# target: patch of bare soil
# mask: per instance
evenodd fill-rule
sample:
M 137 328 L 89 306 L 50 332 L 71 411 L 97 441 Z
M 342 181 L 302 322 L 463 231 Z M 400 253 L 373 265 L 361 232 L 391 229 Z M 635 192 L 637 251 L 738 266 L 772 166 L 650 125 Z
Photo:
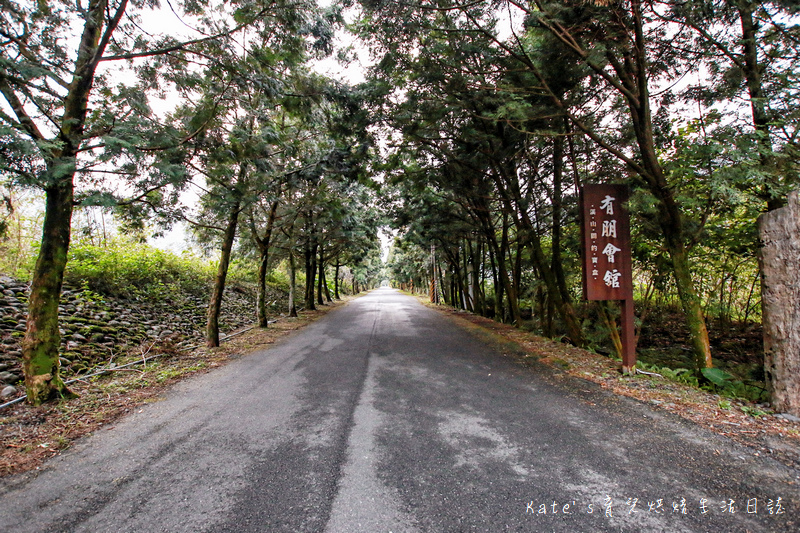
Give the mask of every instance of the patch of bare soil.
M 800 423 L 778 417 L 762 404 L 755 404 L 739 399 L 731 399 L 656 375 L 638 374 L 634 376 L 621 375 L 621 362 L 567 344 L 559 343 L 493 320 L 443 306 L 434 306 L 421 299 L 426 304 L 439 310 L 472 332 L 500 347 L 503 353 L 523 364 L 535 361 L 546 364 L 572 376 L 593 382 L 616 394 L 630 397 L 652 405 L 654 409 L 668 411 L 751 448 L 754 456 L 769 456 L 795 469 L 800 469 Z
M 142 359 L 144 354 L 131 354 L 127 360 L 118 360 L 118 366 L 104 375 L 88 378 L 69 386 L 80 397 L 35 407 L 22 403 L 0 410 L 0 477 L 37 469 L 47 459 L 56 455 L 70 446 L 72 442 L 114 421 L 144 404 L 161 400 L 167 388 L 176 382 L 197 373 L 207 372 L 256 349 L 269 345 L 310 323 L 352 298 L 346 298 L 312 311 L 301 311 L 298 318 L 280 318 L 266 329 L 254 328 L 229 335 L 219 348 L 197 347 L 188 351 L 180 351 L 168 344 L 152 346 L 146 354 L 147 361 L 127 368 L 119 368 L 122 364 Z

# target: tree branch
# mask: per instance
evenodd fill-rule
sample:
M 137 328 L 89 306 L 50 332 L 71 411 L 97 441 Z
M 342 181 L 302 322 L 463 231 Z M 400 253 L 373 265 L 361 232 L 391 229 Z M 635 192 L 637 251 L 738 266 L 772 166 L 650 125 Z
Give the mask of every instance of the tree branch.
M 17 118 L 18 123 L 27 134 L 34 140 L 44 140 L 44 137 L 33 120 L 26 112 L 23 105 L 12 88 L 8 83 L 6 76 L 0 72 L 0 91 L 10 106 Z
M 197 39 L 186 41 L 160 49 L 142 52 L 101 57 L 98 61 L 107 61 L 128 60 L 145 57 L 151 57 L 161 55 L 180 50 L 193 45 L 211 41 L 234 34 L 250 25 L 261 18 L 269 9 L 263 9 L 250 21 L 241 24 L 230 30 L 213 35 Z

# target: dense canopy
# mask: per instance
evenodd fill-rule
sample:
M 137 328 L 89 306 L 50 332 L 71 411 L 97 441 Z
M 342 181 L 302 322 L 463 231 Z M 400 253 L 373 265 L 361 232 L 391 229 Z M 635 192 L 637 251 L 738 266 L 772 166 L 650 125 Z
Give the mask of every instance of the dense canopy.
M 220 255 L 208 312 L 207 343 L 219 344 L 218 318 L 229 264 L 237 256 L 252 261 L 261 294 L 253 318 L 268 326 L 264 280 L 279 263 L 289 269 L 294 312 L 296 269 L 305 279 L 302 303 L 308 309 L 338 295 L 344 271 L 354 292 L 388 280 L 396 287 L 610 355 L 621 352 L 615 303 L 582 301 L 578 194 L 585 184 L 624 184 L 630 189 L 634 293 L 640 354 L 646 359 L 652 347 L 672 354 L 701 381 L 721 377 L 708 369 L 742 358 L 751 365 L 737 378 L 760 387 L 769 382 L 760 350 L 730 348 L 730 340 L 759 330 L 762 317 L 757 216 L 783 208 L 798 184 L 800 14 L 789 1 L 500 0 L 348 1 L 322 8 L 312 1 L 171 1 L 90 0 L 82 2 L 2 1 L 0 75 L 0 173 L 10 215 L 14 190 L 37 190 L 44 194 L 44 211 L 24 346 L 26 388 L 34 404 L 69 392 L 59 378 L 58 300 L 78 209 L 111 211 L 124 231 L 144 237 L 178 223 L 189 225 L 197 242 Z M 369 57 L 364 81 L 356 84 L 318 74 L 317 61 L 334 54 L 343 64 Z M 178 28 L 150 30 L 154 11 L 176 17 Z M 379 228 L 395 235 L 385 265 L 380 260 Z M 668 343 L 656 330 L 668 318 L 679 325 Z M 11 216 L 3 216 L 0 233 L 6 240 Z

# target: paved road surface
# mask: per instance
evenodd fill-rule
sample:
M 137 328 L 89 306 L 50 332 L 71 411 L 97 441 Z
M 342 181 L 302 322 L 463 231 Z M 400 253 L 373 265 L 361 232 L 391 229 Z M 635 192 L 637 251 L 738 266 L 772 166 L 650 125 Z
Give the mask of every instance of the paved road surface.
M 617 398 L 588 383 L 559 375 L 546 368 L 525 369 L 504 358 L 451 323 L 445 317 L 396 292 L 384 288 L 347 304 L 272 348 L 253 353 L 215 371 L 179 384 L 163 400 L 84 440 L 45 467 L 40 473 L 3 480 L 0 485 L 0 532 L 202 532 L 333 532 L 665 531 L 800 531 L 796 473 L 722 438 L 633 401 Z M 720 505 L 733 499 L 734 515 Z

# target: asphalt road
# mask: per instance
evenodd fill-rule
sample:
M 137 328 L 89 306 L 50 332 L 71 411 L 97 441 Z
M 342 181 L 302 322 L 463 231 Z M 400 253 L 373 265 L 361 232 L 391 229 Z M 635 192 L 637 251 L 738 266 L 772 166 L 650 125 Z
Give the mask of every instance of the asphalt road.
M 542 367 L 523 368 L 411 298 L 383 288 L 338 309 L 275 346 L 241 358 L 220 369 L 178 384 L 162 402 L 150 404 L 111 427 L 83 440 L 36 473 L 3 480 L 0 486 L 0 532 L 218 532 L 339 532 L 660 531 L 671 532 L 800 531 L 799 473 L 645 404 L 613 396 L 594 385 Z

